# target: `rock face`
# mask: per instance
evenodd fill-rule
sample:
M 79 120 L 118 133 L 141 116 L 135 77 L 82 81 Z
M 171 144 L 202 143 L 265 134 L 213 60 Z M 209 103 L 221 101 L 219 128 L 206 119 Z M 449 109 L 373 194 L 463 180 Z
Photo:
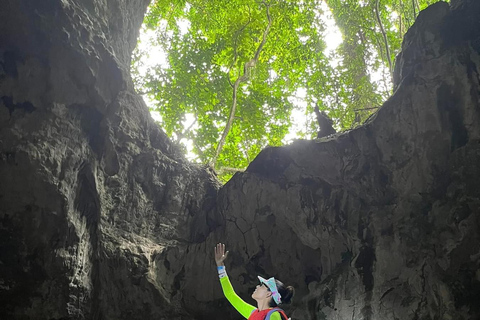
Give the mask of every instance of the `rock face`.
M 151 118 L 141 98 L 135 95 L 129 74 L 130 58 L 148 1 L 144 0 L 18 1 L 2 1 L 0 15 L 0 313 L 0 319 L 178 319 L 186 313 L 174 303 L 179 280 L 162 271 L 168 264 L 163 259 L 160 267 L 155 264 L 171 248 L 178 250 L 178 243 L 192 243 L 203 241 L 213 228 L 215 219 L 209 216 L 214 205 L 218 182 L 202 169 L 187 163 Z
M 298 289 L 294 304 L 286 309 L 293 319 L 480 319 L 480 269 L 480 2 L 471 0 L 438 3 L 421 12 L 415 24 L 407 34 L 396 65 L 395 92 L 374 117 L 359 129 L 314 141 L 298 141 L 287 147 L 265 149 L 246 170 L 222 187 L 206 169 L 188 163 L 150 117 L 142 99 L 135 94 L 128 72 L 130 57 L 148 0 L 3 0 L 0 17 L 0 319 L 239 319 L 221 294 L 213 264 L 213 244 L 225 241 L 231 254 L 227 266 L 230 277 L 239 294 L 248 300 L 248 290 L 256 284 L 256 275 L 275 276 Z

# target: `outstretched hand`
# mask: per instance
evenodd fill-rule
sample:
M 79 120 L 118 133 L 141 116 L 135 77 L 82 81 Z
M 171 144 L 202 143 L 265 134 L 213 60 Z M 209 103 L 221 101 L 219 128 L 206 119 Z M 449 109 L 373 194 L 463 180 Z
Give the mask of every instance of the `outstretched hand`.
M 229 251 L 225 252 L 225 244 L 219 243 L 218 243 L 215 248 L 215 261 L 218 267 L 219 266 L 224 266 L 224 260 L 227 258 L 228 252 Z

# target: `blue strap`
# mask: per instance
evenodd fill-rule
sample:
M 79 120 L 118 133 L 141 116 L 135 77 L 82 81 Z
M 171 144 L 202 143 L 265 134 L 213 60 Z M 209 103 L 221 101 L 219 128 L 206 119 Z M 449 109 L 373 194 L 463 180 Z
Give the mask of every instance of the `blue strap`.
M 270 320 L 271 314 L 273 314 L 275 312 L 279 312 L 281 316 L 282 319 L 283 317 L 282 312 L 280 311 L 284 311 L 280 308 L 276 308 L 278 307 L 274 308 L 268 312 L 265 318 L 265 320 Z M 287 320 L 289 319 L 284 319 Z

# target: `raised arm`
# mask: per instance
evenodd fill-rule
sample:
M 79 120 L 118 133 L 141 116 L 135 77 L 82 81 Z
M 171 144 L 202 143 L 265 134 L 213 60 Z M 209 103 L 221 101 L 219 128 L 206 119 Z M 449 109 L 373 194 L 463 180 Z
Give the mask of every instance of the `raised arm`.
M 255 308 L 254 306 L 247 303 L 240 298 L 235 292 L 232 286 L 226 273 L 224 262 L 229 252 L 225 252 L 225 245 L 220 243 L 215 246 L 215 261 L 217 265 L 217 269 L 219 274 L 220 281 L 224 295 L 232 305 L 241 315 L 247 319 Z

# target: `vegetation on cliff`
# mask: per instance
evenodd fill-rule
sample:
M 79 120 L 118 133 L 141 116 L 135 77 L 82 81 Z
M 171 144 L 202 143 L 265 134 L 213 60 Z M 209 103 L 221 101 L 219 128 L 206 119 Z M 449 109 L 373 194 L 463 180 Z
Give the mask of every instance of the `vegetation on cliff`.
M 159 114 L 162 127 L 172 139 L 185 146 L 196 161 L 214 166 L 227 180 L 234 171 L 244 169 L 265 146 L 280 146 L 292 138 L 315 138 L 318 127 L 313 110 L 316 104 L 331 117 L 337 130 L 349 129 L 361 123 L 374 112 L 391 93 L 391 81 L 395 58 L 400 50 L 402 38 L 421 10 L 437 0 L 326 0 L 289 1 L 285 0 L 214 0 L 155 0 L 151 5 L 144 21 L 144 32 L 154 32 L 152 43 L 143 43 L 135 52 L 132 68 L 138 92 L 145 93 L 152 102 L 151 109 Z M 144 65 L 146 56 L 153 54 L 151 45 L 160 46 L 167 60 L 148 67 Z M 332 34 L 332 28 L 337 28 L 342 33 Z M 341 45 L 332 45 L 335 40 Z

